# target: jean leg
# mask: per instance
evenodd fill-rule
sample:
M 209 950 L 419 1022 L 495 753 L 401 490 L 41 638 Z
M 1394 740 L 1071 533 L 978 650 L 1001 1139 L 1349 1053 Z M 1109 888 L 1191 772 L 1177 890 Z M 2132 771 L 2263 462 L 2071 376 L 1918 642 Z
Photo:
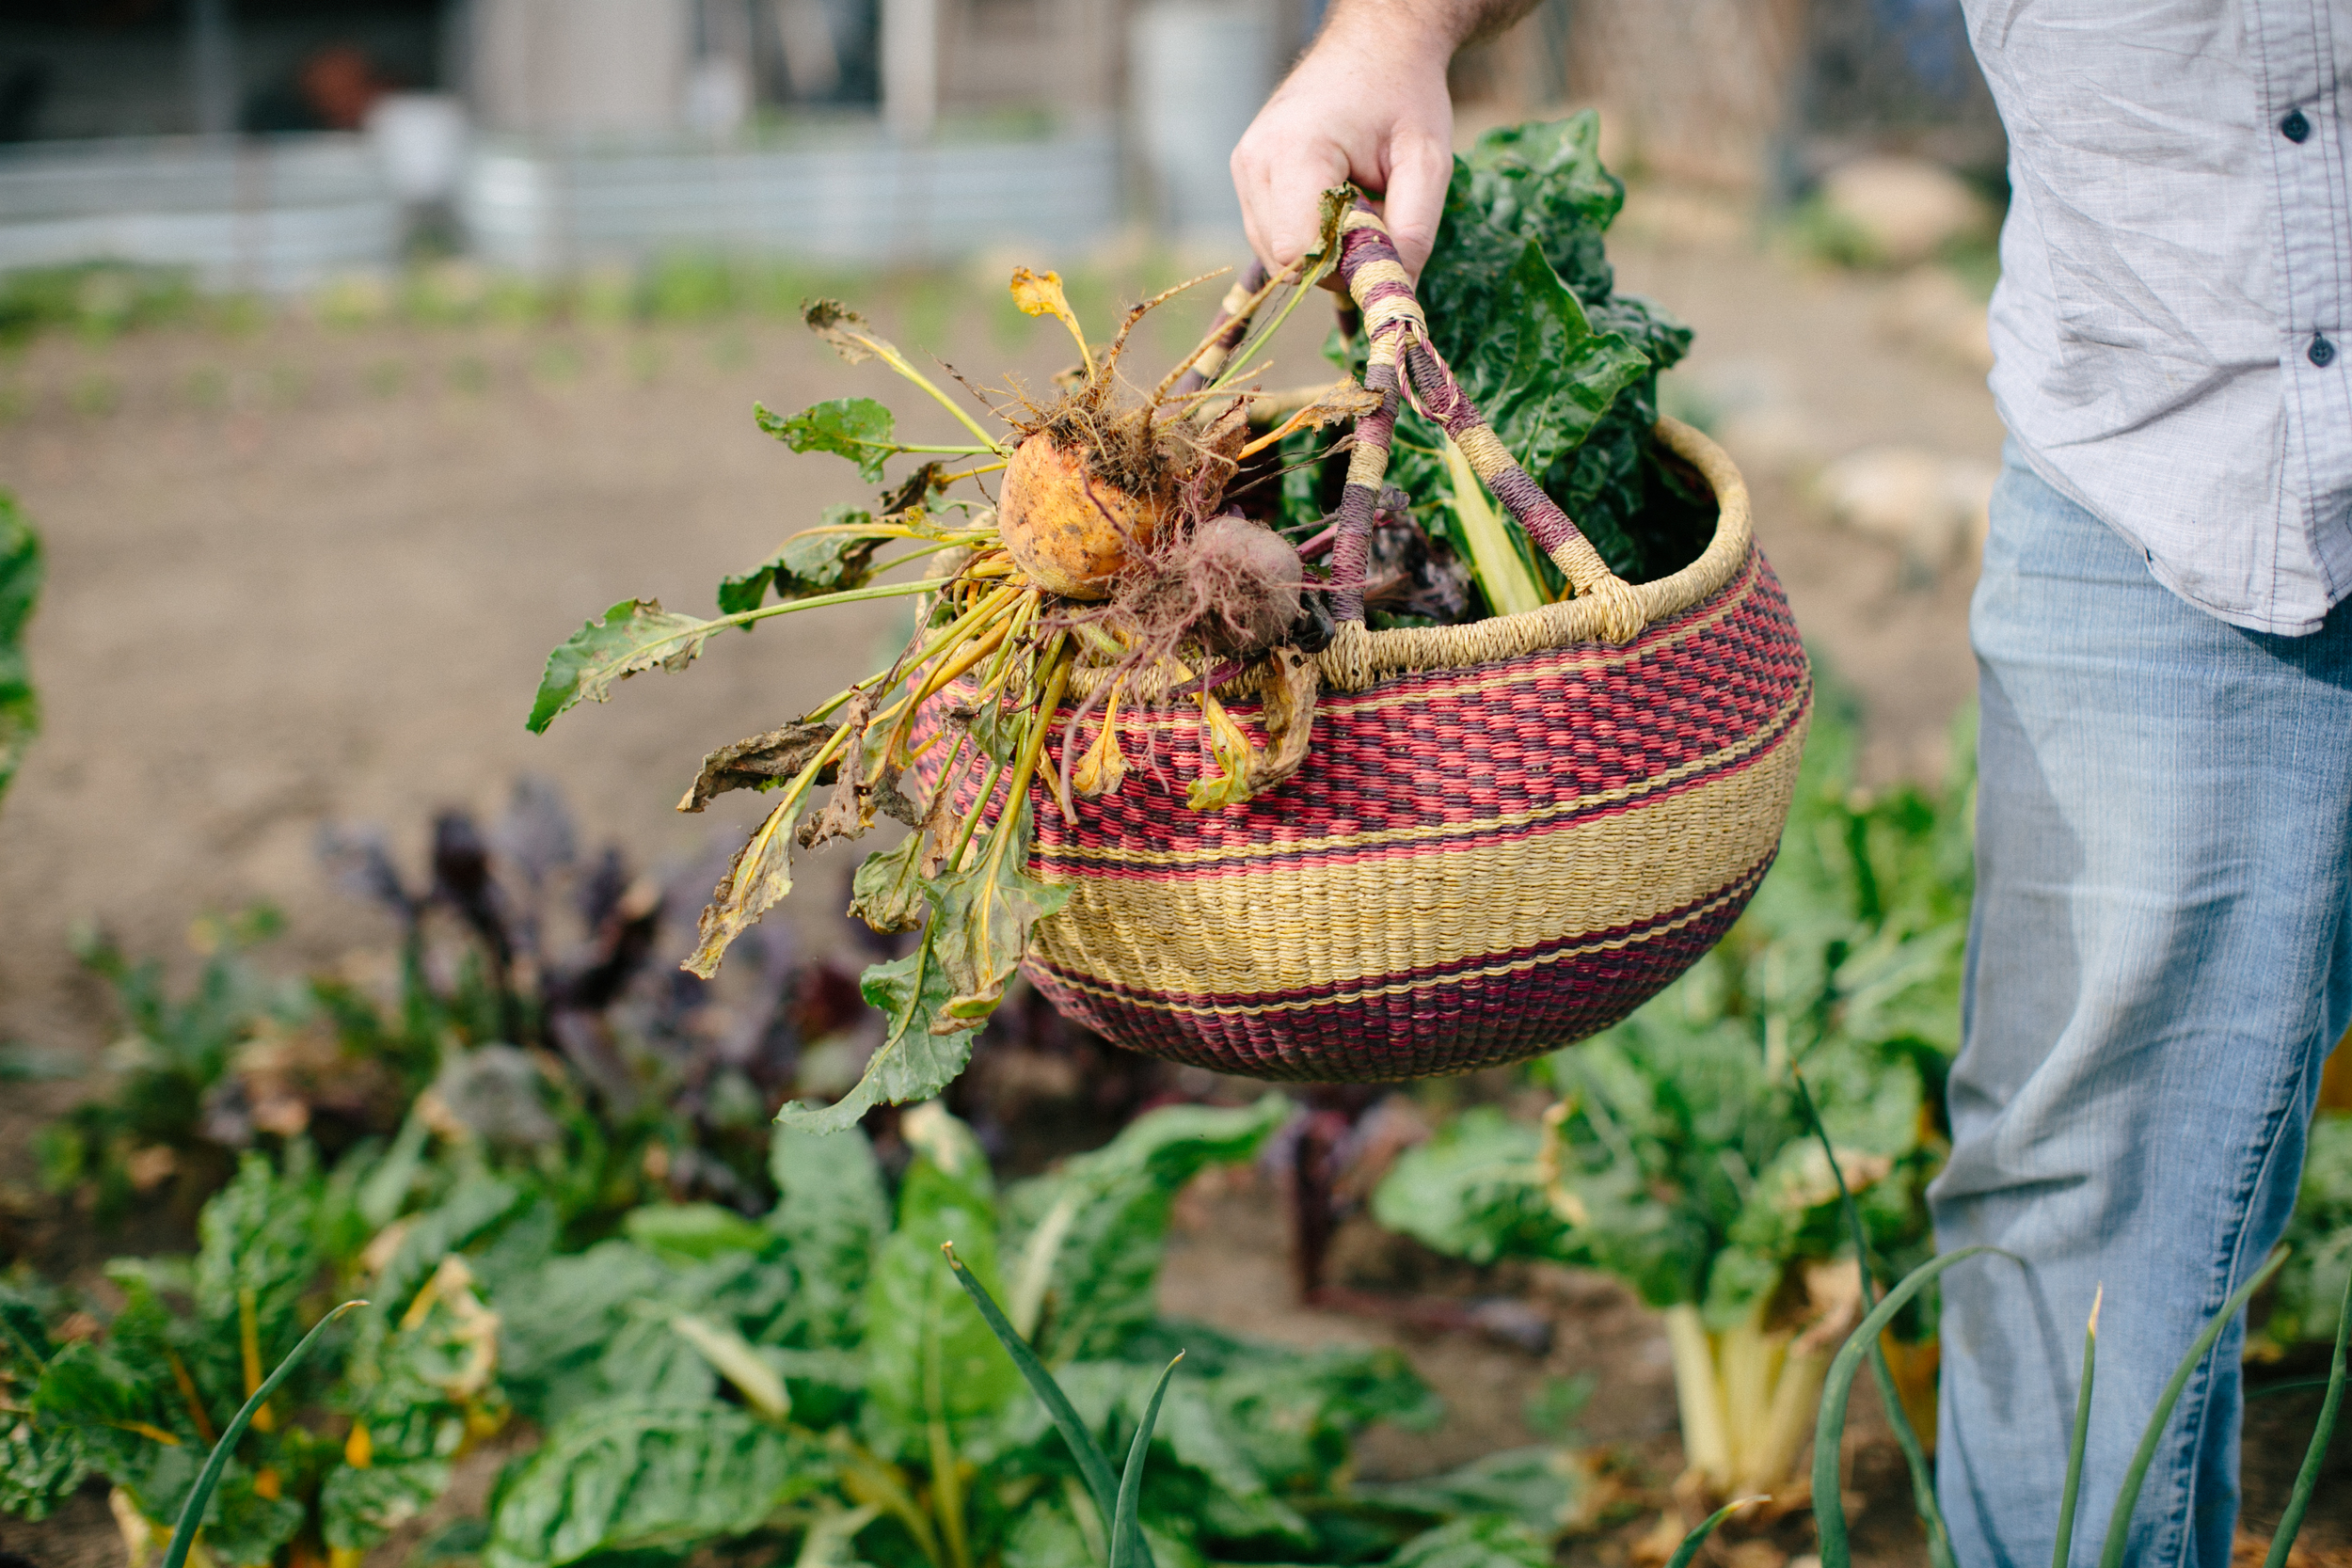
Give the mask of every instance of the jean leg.
M 2310 639 L 2250 634 L 2203 615 L 2156 584 L 2135 548 L 2014 462 L 2001 479 L 1971 626 L 1981 670 L 1978 887 L 1971 926 L 1963 1049 L 1949 1081 L 1954 1151 L 1931 1194 L 1940 1245 L 1997 1244 L 2024 1260 L 1973 1259 L 1946 1275 L 1939 1493 L 1966 1568 L 2037 1568 L 2051 1558 L 2085 1321 L 2102 1286 L 2100 1359 L 2074 1560 L 2097 1553 L 2131 1456 L 2170 1371 L 2231 1291 L 2261 1265 L 2291 1210 L 2320 1065 L 2352 1009 L 2347 872 L 2352 857 L 2352 605 Z M 2130 1561 L 2166 1568 L 2227 1568 L 2235 1515 L 2241 1324 L 2227 1333 L 2183 1395 L 2134 1514 Z

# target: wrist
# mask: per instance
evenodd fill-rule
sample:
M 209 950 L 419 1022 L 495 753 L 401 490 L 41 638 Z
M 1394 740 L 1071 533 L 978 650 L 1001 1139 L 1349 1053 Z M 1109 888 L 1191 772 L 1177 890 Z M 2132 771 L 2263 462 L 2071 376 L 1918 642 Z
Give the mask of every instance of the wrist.
M 1441 72 L 1475 26 L 1484 8 L 1458 0 L 1331 0 L 1327 19 L 1311 53 L 1331 52 L 1373 55 L 1391 71 L 1418 69 Z

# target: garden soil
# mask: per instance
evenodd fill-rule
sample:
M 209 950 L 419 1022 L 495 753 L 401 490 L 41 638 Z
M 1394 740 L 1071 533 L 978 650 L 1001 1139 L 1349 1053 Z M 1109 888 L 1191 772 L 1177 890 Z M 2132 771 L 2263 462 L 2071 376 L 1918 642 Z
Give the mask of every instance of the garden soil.
M 191 919 L 265 899 L 289 916 L 279 963 L 327 966 L 392 939 L 386 917 L 328 883 L 314 847 L 329 824 L 380 823 L 415 864 L 437 808 L 495 814 L 517 775 L 537 771 L 564 787 L 591 843 L 618 840 L 640 863 L 695 855 L 749 829 L 759 803 L 731 796 L 696 817 L 671 810 L 706 750 L 775 724 L 876 666 L 905 611 L 884 604 L 723 636 L 690 675 L 643 675 L 534 738 L 521 723 L 547 651 L 607 603 L 636 594 L 688 611 L 829 502 L 866 499 L 847 464 L 785 452 L 752 425 L 754 399 L 782 410 L 856 392 L 888 399 L 915 439 L 952 439 L 955 427 L 873 366 L 844 368 L 789 321 L 748 316 L 637 327 L 322 325 L 294 315 L 246 330 L 156 329 L 101 343 L 51 335 L 0 363 L 0 475 L 47 538 L 50 583 L 30 643 L 47 724 L 0 816 L 0 1034 L 101 1072 L 111 1021 L 103 993 L 72 961 L 69 933 L 86 921 L 185 969 Z M 1637 202 L 1619 250 L 1623 287 L 1663 298 L 1699 330 L 1679 407 L 1783 436 L 1746 451 L 1761 536 L 1813 644 L 1866 699 L 1870 776 L 1940 772 L 1949 721 L 1973 686 L 1964 626 L 1970 571 L 1832 527 L 1807 488 L 1818 465 L 1870 444 L 1899 443 L 1988 465 L 2000 433 L 1976 370 L 1886 336 L 1886 303 L 1902 282 L 1807 272 L 1712 224 Z M 1188 1198 L 1166 1287 L 1170 1309 L 1300 1343 L 1378 1338 L 1403 1344 L 1456 1411 L 1434 1434 L 1376 1433 L 1366 1468 L 1402 1476 L 1530 1438 L 1518 1412 L 1540 1377 L 1591 1370 L 1599 1380 L 1580 1429 L 1613 1458 L 1593 1480 L 1626 1521 L 1579 1555 L 1622 1561 L 1660 1483 L 1678 1469 L 1669 1364 L 1656 1324 L 1605 1280 L 1561 1272 L 1488 1281 L 1438 1274 L 1446 1291 L 1520 1289 L 1552 1326 L 1543 1357 L 1482 1338 L 1291 1306 L 1279 1204 L 1216 1183 Z M 888 284 L 879 325 L 970 370 L 1045 377 L 1060 367 L 1057 330 L 1014 317 L 991 284 L 931 280 Z M 99 1497 L 43 1528 L 0 1520 L 0 1547 L 52 1568 L 115 1568 L 121 1559 Z M 58 1082 L 13 1088 L 0 1114 L 0 1201 L 32 1203 L 31 1130 L 85 1086 Z M 1875 1500 L 1861 1538 L 1874 1561 L 1914 1561 L 1898 1468 L 1859 1416 L 1857 1469 Z M 2249 1431 L 2254 1520 L 2280 1499 L 2309 1419 L 2286 1399 L 2264 1405 Z M 1318 379 L 1320 325 L 1290 331 L 1276 380 Z M 2352 1545 L 2351 1486 L 2312 1531 L 2320 1549 Z M 812 943 L 838 940 L 832 910 L 799 911 Z M 1182 325 L 1159 328 L 1158 354 L 1177 353 Z

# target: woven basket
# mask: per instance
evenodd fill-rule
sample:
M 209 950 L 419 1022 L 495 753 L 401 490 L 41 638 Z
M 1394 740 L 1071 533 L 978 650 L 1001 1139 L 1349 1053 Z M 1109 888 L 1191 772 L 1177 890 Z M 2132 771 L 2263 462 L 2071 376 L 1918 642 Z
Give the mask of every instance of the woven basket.
M 1134 765 L 1117 794 L 1079 805 L 1073 823 L 1039 790 L 1032 875 L 1073 889 L 1063 911 L 1038 926 L 1025 971 L 1065 1015 L 1136 1051 L 1227 1072 L 1289 1081 L 1382 1081 L 1465 1071 L 1550 1051 L 1617 1022 L 1702 956 L 1737 918 L 1772 861 L 1791 797 L 1810 702 L 1807 664 L 1779 584 L 1752 540 L 1747 489 L 1726 454 L 1695 430 L 1668 419 L 1659 436 L 1708 482 L 1720 508 L 1715 538 L 1692 565 L 1608 603 L 1588 596 L 1462 626 L 1372 631 L 1351 622 L 1318 659 L 1322 688 L 1308 762 L 1279 787 L 1219 813 L 1189 810 L 1184 790 L 1203 771 L 1198 712 L 1189 704 L 1119 713 L 1120 740 Z M 1618 646 L 1596 641 L 1630 607 L 1644 629 Z M 971 692 L 951 686 L 925 714 L 926 730 Z M 1262 742 L 1256 703 L 1239 700 L 1228 711 Z M 1092 718 L 1077 731 L 1082 746 L 1100 732 Z

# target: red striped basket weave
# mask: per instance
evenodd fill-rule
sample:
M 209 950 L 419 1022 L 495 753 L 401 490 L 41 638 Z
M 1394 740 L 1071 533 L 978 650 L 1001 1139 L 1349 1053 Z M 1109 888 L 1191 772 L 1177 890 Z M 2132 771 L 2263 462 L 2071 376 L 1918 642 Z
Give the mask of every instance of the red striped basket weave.
M 1131 770 L 1117 794 L 1080 805 L 1073 823 L 1039 790 L 1032 875 L 1073 888 L 1065 909 L 1037 927 L 1025 973 L 1062 1012 L 1127 1048 L 1222 1071 L 1291 1081 L 1380 1081 L 1465 1071 L 1550 1051 L 1615 1023 L 1695 961 L 1735 921 L 1772 861 L 1791 795 L 1810 704 L 1807 664 L 1781 587 L 1751 539 L 1747 490 L 1727 456 L 1697 432 L 1667 420 L 1660 436 L 1712 485 L 1721 514 L 1715 538 L 1699 561 L 1675 576 L 1632 588 L 1647 628 L 1621 646 L 1597 641 L 1603 607 L 1587 598 L 1463 626 L 1370 632 L 1354 624 L 1319 658 L 1322 688 L 1308 762 L 1281 786 L 1221 813 L 1189 810 L 1184 788 L 1203 770 L 1198 715 L 1188 705 L 1118 715 Z M 1228 711 L 1260 740 L 1256 704 L 1235 700 Z M 970 693 L 952 688 L 933 704 L 925 729 Z

